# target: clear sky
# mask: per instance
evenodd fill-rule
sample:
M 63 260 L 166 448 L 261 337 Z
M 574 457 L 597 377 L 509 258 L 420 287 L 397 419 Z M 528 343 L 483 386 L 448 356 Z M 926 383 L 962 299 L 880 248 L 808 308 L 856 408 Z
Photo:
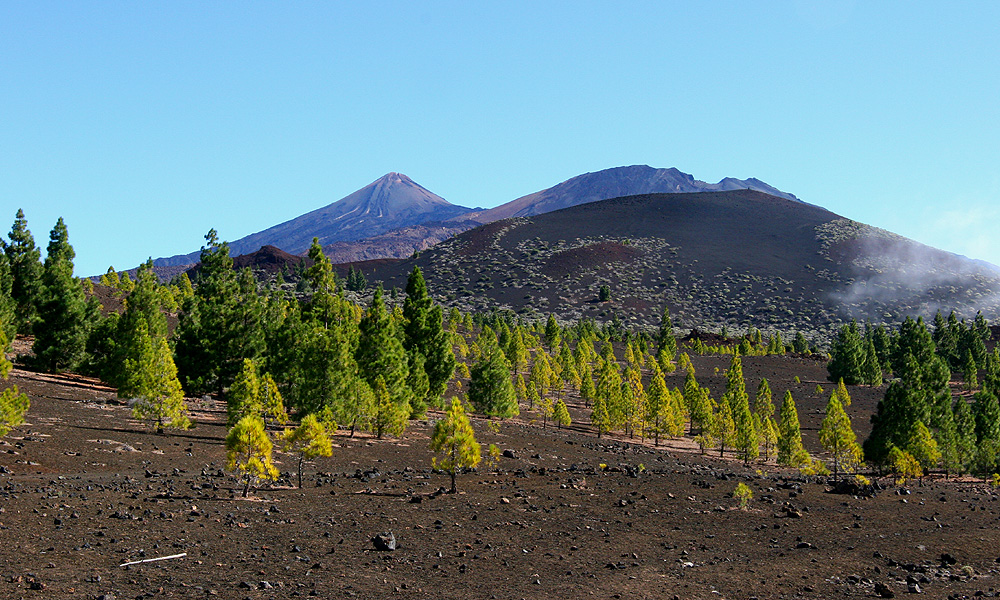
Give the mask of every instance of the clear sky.
M 590 171 L 631 164 L 678 168 L 703 180 L 757 177 L 810 203 L 946 250 L 1000 263 L 1000 35 L 1000 2 L 582 2 L 178 2 L 57 2 L 4 0 L 0 5 L 0 231 L 7 232 L 19 206 L 41 247 L 59 215 L 67 221 L 79 276 L 129 268 L 148 258 L 196 251 L 212 226 L 226 239 L 237 239 L 336 200 L 396 170 L 457 205 L 491 207 Z

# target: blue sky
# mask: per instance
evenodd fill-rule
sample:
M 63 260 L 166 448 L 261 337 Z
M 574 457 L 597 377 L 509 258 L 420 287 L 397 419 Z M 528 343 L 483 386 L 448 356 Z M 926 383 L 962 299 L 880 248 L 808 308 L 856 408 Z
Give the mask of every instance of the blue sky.
M 40 247 L 58 216 L 66 218 L 80 276 L 133 267 L 146 258 L 197 251 L 211 226 L 225 239 L 236 239 L 339 199 L 390 171 L 401 172 L 455 204 L 491 207 L 582 173 L 631 164 L 678 168 L 705 181 L 754 177 L 842 215 L 901 233 L 933 246 L 1000 264 L 1000 240 L 993 234 L 1000 215 L 1000 2 L 495 2 L 7 2 L 0 3 L 0 230 L 7 232 L 20 206 Z

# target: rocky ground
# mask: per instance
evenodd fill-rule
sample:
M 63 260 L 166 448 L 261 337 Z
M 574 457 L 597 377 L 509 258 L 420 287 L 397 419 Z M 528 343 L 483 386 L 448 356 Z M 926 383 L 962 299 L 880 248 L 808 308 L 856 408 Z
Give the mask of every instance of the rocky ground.
M 483 420 L 474 423 L 479 439 L 508 451 L 497 466 L 459 476 L 459 494 L 446 494 L 447 476 L 429 471 L 428 424 L 414 423 L 401 441 L 337 435 L 333 456 L 308 465 L 303 490 L 293 488 L 295 458 L 278 454 L 284 479 L 243 499 L 237 482 L 224 471 L 224 407 L 210 400 L 192 402 L 195 429 L 160 436 L 133 419 L 111 390 L 87 379 L 15 371 L 10 381 L 32 396 L 28 421 L 0 442 L 0 598 L 271 598 L 275 597 L 362 598 L 791 598 L 874 597 L 920 591 L 933 598 L 995 596 L 1000 588 L 1000 504 L 993 488 L 972 482 L 935 481 L 898 488 L 892 485 L 871 497 L 832 493 L 827 481 L 809 481 L 771 465 L 752 465 L 700 455 L 685 441 L 658 449 L 631 439 L 598 439 L 589 431 L 543 429 L 527 414 L 492 431 Z M 792 370 L 802 374 L 800 408 L 808 444 L 813 451 L 823 398 L 804 392 L 822 378 L 822 365 L 801 359 L 785 359 L 789 372 L 768 374 L 774 380 L 790 379 Z M 856 422 L 873 407 L 879 391 L 857 388 L 851 411 Z M 715 385 L 712 360 L 725 367 L 724 358 L 700 358 L 696 361 L 703 384 Z M 740 510 L 730 493 L 743 481 L 755 492 L 748 510 Z M 395 551 L 377 551 L 371 538 L 392 531 L 397 545 Z M 748 388 L 768 364 L 764 359 L 747 360 Z M 184 553 L 183 557 L 123 567 L 123 563 Z M 771 382 L 778 400 L 786 388 Z

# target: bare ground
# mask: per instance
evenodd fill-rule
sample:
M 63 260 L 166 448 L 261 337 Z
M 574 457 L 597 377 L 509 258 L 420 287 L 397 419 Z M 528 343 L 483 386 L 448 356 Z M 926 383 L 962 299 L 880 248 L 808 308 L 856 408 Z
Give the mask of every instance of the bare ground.
M 10 381 L 32 396 L 29 422 L 0 440 L 0 598 L 201 598 L 346 597 L 369 598 L 791 598 L 874 597 L 877 582 L 897 594 L 907 593 L 907 576 L 932 598 L 997 594 L 1000 547 L 997 494 L 984 484 L 935 481 L 903 490 L 891 487 L 870 498 L 830 493 L 825 481 L 810 482 L 768 464 L 744 468 L 739 462 L 700 456 L 688 441 L 676 441 L 664 449 L 621 438 L 600 440 L 580 426 L 567 430 L 542 429 L 529 412 L 491 432 L 484 421 L 474 422 L 479 439 L 513 452 L 495 468 L 460 475 L 458 495 L 442 493 L 448 477 L 429 471 L 428 424 L 414 423 L 400 441 L 338 435 L 333 456 L 308 465 L 303 490 L 291 488 L 295 458 L 278 454 L 285 478 L 243 500 L 237 482 L 224 472 L 224 407 L 212 401 L 192 401 L 195 429 L 157 436 L 114 397 L 115 392 L 88 379 L 15 372 Z M 761 373 L 768 374 L 778 400 L 794 371 L 803 377 L 797 396 L 808 445 L 814 452 L 818 409 L 826 399 L 807 394 L 822 377 L 822 366 L 803 359 L 745 359 L 751 394 Z M 695 358 L 702 384 L 719 385 L 725 358 Z M 872 409 L 880 391 L 856 388 L 851 413 L 856 423 Z M 739 510 L 730 494 L 741 480 L 755 492 L 749 510 Z M 393 552 L 375 552 L 371 536 L 392 530 L 400 546 Z M 126 567 L 125 562 L 182 553 L 185 557 Z M 573 417 L 581 422 L 586 411 L 576 405 Z

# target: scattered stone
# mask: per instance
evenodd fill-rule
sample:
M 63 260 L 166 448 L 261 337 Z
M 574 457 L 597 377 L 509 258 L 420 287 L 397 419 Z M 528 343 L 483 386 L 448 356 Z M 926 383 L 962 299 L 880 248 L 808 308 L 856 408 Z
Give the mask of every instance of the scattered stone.
M 372 542 L 376 550 L 381 551 L 392 551 L 396 550 L 397 546 L 396 538 L 392 532 L 383 532 L 376 535 L 372 538 Z
M 874 589 L 877 596 L 884 598 L 893 598 L 895 594 L 888 586 L 880 582 L 876 582 Z
M 502 453 L 503 458 L 508 458 L 512 459 L 516 458 L 516 455 L 513 450 L 507 449 L 505 449 Z

